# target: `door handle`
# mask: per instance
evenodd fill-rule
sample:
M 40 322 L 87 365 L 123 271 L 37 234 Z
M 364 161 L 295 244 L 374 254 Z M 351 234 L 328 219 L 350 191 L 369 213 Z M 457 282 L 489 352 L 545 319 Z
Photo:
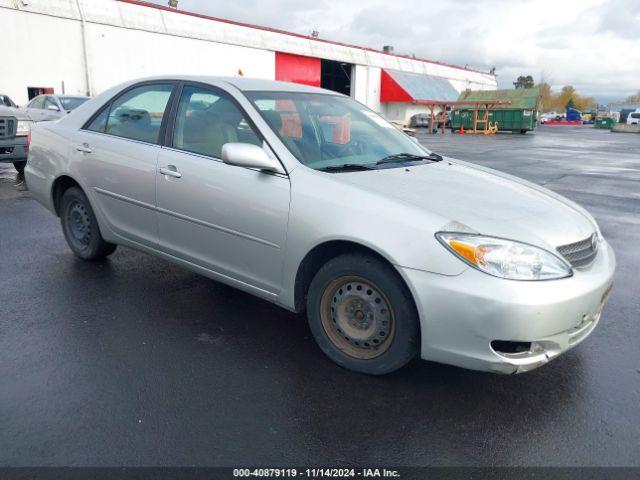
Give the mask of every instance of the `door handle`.
M 168 165 L 165 169 L 164 167 L 159 168 L 159 172 L 164 175 L 169 176 L 175 178 L 181 178 L 182 174 L 181 173 L 177 171 L 176 167 L 172 165 Z
M 87 143 L 83 143 L 82 145 L 77 145 L 76 148 L 77 151 L 85 153 L 92 153 L 92 150 Z

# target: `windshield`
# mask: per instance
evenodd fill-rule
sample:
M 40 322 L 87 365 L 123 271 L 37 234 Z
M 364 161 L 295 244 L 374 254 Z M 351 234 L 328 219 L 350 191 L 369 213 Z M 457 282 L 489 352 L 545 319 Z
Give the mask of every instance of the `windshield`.
M 359 103 L 347 97 L 322 94 L 287 92 L 246 92 L 247 96 L 294 156 L 302 163 L 312 168 L 323 169 L 345 165 L 355 166 L 366 165 L 374 165 L 383 159 L 400 154 L 406 154 L 405 160 L 411 156 L 424 156 L 431 153 L 380 116 Z
M 64 110 L 70 111 L 76 108 L 88 100 L 88 98 L 82 97 L 59 97 L 60 102 Z

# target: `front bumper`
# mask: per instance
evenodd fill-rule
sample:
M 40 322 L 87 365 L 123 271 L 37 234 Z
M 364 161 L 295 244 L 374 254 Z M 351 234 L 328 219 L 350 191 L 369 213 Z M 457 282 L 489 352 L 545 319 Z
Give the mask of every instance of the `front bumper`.
M 26 140 L 27 136 L 17 136 L 7 140 L 0 140 L 0 162 L 8 162 L 27 161 L 28 149 L 25 148 Z
M 401 272 L 407 281 L 414 296 L 420 316 L 422 337 L 421 358 L 472 369 L 505 373 L 518 373 L 531 370 L 538 367 L 580 343 L 592 332 L 599 321 L 603 305 L 611 288 L 615 265 L 615 256 L 608 243 L 603 241 L 593 262 L 586 268 L 574 270 L 574 276 L 565 279 L 546 281 L 515 281 L 496 278 L 471 268 L 456 276 L 446 276 L 400 267 Z M 529 351 L 510 353 L 492 348 L 493 341 L 531 343 Z

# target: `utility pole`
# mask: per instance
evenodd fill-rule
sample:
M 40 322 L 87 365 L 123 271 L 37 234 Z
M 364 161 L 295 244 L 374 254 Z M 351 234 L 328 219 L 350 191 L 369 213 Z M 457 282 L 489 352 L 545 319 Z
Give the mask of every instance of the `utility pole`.
M 92 91 L 90 69 L 89 64 L 87 44 L 86 31 L 86 19 L 81 5 L 80 0 L 76 0 L 76 4 L 79 12 L 81 23 L 81 32 L 83 52 L 84 64 L 85 70 L 86 92 L 86 96 L 92 96 Z

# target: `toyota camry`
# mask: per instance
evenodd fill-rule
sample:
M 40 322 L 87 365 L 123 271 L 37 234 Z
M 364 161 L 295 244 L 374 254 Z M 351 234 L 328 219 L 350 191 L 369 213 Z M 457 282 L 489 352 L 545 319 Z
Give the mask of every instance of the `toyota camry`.
M 517 374 L 540 366 L 583 341 L 596 328 L 613 279 L 615 256 L 593 217 L 580 206 L 542 187 L 497 171 L 439 155 L 422 146 L 374 112 L 349 97 L 309 86 L 244 78 L 173 76 L 132 81 L 104 92 L 57 121 L 32 126 L 30 153 L 25 171 L 27 184 L 35 199 L 60 218 L 62 230 L 72 252 L 83 260 L 103 259 L 120 246 L 142 250 L 296 312 L 306 311 L 310 329 L 321 350 L 338 365 L 360 372 L 383 375 L 401 367 L 415 357 L 485 371 Z

